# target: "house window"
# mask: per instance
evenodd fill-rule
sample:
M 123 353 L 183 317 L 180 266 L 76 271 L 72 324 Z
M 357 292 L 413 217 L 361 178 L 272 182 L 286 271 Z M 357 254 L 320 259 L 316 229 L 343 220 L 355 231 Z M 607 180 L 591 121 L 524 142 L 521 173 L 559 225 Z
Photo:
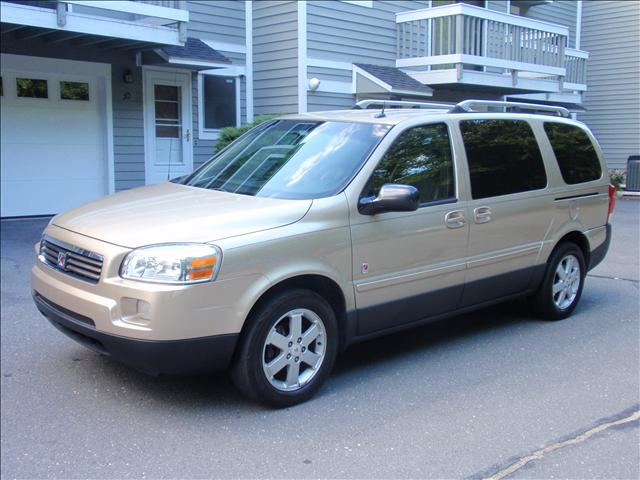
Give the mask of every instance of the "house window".
M 48 98 L 48 87 L 47 80 L 39 79 L 16 78 L 17 95 L 18 97 L 37 98 Z
M 72 100 L 89 101 L 89 84 L 84 82 L 60 81 L 60 98 L 64 100 Z
M 216 130 L 230 126 L 236 126 L 238 122 L 237 119 L 238 110 L 237 85 L 238 79 L 234 77 L 203 75 L 202 80 L 202 95 L 201 99 L 202 117 L 202 121 L 204 130 Z

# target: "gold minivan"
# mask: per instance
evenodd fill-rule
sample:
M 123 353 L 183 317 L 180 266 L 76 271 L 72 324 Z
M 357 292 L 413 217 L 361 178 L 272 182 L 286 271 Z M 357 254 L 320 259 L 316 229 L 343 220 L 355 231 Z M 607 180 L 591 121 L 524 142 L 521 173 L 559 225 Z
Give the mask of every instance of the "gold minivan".
M 362 101 L 359 109 L 284 116 L 256 126 L 188 176 L 111 195 L 54 217 L 43 234 L 31 273 L 34 303 L 56 328 L 89 348 L 151 374 L 183 374 L 229 369 L 237 387 L 252 398 L 280 407 L 310 399 L 329 375 L 338 352 L 352 343 L 519 296 L 529 297 L 532 308 L 542 317 L 555 321 L 570 315 L 580 299 L 586 272 L 602 261 L 609 247 L 615 195 L 599 145 L 584 124 L 570 119 L 563 107 L 468 100 L 455 106 L 422 103 L 418 108 L 386 108 L 412 102 Z

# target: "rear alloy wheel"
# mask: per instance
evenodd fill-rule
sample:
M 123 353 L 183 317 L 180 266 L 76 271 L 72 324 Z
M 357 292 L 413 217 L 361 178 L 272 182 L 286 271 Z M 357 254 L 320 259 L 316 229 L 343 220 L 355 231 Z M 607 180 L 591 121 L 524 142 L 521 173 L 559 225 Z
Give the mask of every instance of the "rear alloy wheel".
M 315 394 L 330 373 L 337 353 L 337 324 L 335 315 L 329 304 L 321 297 L 312 291 L 298 289 L 281 293 L 268 300 L 252 315 L 240 343 L 231 371 L 232 380 L 242 392 L 253 398 L 276 407 L 290 406 L 305 401 Z
M 530 299 L 530 304 L 537 314 L 543 318 L 551 320 L 558 320 L 566 318 L 572 313 L 579 301 L 583 289 L 586 270 L 584 256 L 581 249 L 575 243 L 567 242 L 559 245 L 549 259 L 544 279 L 538 290 Z
M 565 310 L 573 304 L 577 296 L 579 288 L 581 283 L 582 277 L 580 265 L 576 257 L 572 254 L 568 254 L 560 260 L 557 266 L 553 281 L 552 292 L 554 303 L 559 310 Z

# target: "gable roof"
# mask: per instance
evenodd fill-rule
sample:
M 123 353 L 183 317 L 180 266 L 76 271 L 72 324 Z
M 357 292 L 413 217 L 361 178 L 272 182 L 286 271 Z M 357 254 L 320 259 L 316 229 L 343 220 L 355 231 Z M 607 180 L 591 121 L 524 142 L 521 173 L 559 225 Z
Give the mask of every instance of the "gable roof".
M 199 39 L 195 38 L 189 37 L 183 46 L 163 46 L 155 51 L 170 63 L 174 63 L 175 61 L 196 60 L 203 63 L 220 64 L 232 64 L 231 60 L 218 51 L 212 48 Z
M 422 96 L 432 96 L 434 90 L 419 82 L 398 68 L 368 64 L 354 63 L 354 71 L 364 76 L 391 93 L 399 93 L 412 94 Z

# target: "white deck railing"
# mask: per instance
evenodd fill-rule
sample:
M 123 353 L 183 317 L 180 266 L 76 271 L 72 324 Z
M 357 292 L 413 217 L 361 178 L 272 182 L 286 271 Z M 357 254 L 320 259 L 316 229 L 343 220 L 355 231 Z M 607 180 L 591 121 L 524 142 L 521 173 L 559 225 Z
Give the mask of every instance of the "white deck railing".
M 570 76 L 572 83 L 583 83 L 586 62 L 583 53 L 567 55 L 568 27 L 503 13 L 464 4 L 457 4 L 405 12 L 396 14 L 397 32 L 397 67 L 415 67 L 444 68 L 448 65 L 454 65 L 459 68 L 470 65 L 487 69 L 493 68 L 559 77 Z
M 28 26 L 131 40 L 141 42 L 177 45 L 183 45 L 186 40 L 187 24 L 189 16 L 185 1 L 158 2 L 69 0 L 59 0 L 55 2 L 45 3 L 23 4 L 7 1 L 1 1 L 1 10 L 2 22 Z

